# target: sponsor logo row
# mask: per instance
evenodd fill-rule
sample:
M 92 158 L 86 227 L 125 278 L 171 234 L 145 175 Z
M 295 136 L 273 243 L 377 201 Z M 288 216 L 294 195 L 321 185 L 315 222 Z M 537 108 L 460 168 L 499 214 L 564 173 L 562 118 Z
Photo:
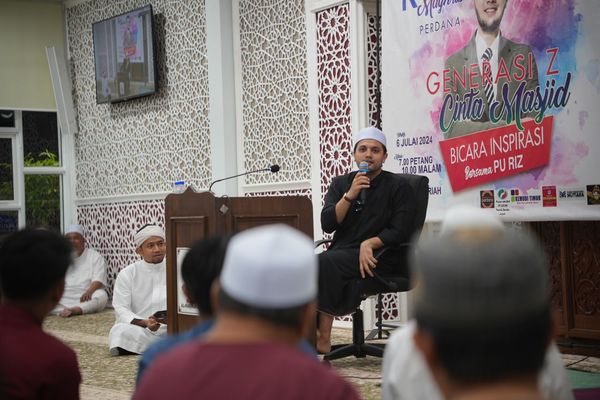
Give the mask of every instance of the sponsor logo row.
M 600 205 L 600 184 L 588 185 L 584 188 L 558 188 L 555 186 L 542 186 L 541 190 L 541 194 L 530 194 L 522 192 L 519 188 L 511 189 L 480 190 L 480 204 L 481 208 L 495 208 L 497 203 L 505 205 L 510 203 L 517 204 L 540 204 L 544 207 L 555 207 L 562 202 L 572 201 L 587 202 L 587 205 Z

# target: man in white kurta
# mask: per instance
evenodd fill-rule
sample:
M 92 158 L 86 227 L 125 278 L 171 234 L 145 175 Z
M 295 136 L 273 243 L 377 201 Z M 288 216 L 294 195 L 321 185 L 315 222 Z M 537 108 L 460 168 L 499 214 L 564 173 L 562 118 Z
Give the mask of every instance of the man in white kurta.
M 406 326 L 395 331 L 391 336 L 387 343 L 383 360 L 383 371 L 382 396 L 383 400 L 443 400 L 443 395 L 427 365 L 425 358 L 415 344 L 414 338 L 417 327 L 417 322 L 413 319 L 408 321 Z M 458 205 L 449 209 L 442 223 L 440 235 L 444 237 L 463 235 L 473 235 L 486 236 L 506 230 L 497 214 L 484 209 Z M 552 343 L 547 349 L 543 368 L 538 375 L 538 386 L 543 395 L 544 400 L 572 400 L 573 396 L 565 369 L 556 344 Z
M 151 343 L 167 334 L 167 330 L 165 318 L 155 316 L 156 311 L 166 311 L 166 269 L 165 260 L 166 248 L 164 231 L 156 225 L 148 225 L 141 228 L 135 235 L 134 239 L 137 252 L 143 259 L 124 268 L 118 275 L 114 287 L 112 304 L 116 315 L 116 323 L 111 329 L 109 335 L 109 347 L 112 355 L 127 354 L 141 354 Z
M 106 284 L 107 265 L 105 259 L 95 250 L 86 246 L 83 227 L 79 225 L 69 225 L 65 231 L 65 237 L 70 241 L 73 248 L 74 261 L 67 271 L 65 279 L 65 291 L 60 301 L 54 309 L 53 313 L 65 317 L 102 311 L 107 304 L 108 296 L 105 290 Z

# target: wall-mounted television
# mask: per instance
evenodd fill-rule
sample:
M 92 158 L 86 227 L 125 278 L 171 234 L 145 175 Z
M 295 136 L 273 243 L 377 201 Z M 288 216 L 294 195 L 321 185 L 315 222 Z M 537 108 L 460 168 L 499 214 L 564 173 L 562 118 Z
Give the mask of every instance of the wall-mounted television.
M 95 67 L 96 91 L 97 104 L 123 101 L 155 93 L 157 88 L 157 79 L 155 63 L 153 36 L 153 14 L 151 4 L 92 24 Z

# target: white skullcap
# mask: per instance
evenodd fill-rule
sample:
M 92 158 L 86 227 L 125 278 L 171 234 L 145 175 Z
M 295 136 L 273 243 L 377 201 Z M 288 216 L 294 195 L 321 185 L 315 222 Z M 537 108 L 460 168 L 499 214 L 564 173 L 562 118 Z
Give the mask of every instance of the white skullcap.
M 449 208 L 446 212 L 442 222 L 440 235 L 448 235 L 459 231 L 470 230 L 489 230 L 504 231 L 505 227 L 495 210 L 489 210 L 466 205 L 457 205 Z
M 286 225 L 278 224 L 250 229 L 234 236 L 229 243 L 220 279 L 222 288 L 231 298 L 246 305 L 268 309 L 286 308 L 304 305 L 315 299 L 317 292 L 317 261 L 312 241 L 302 233 Z
M 380 142 L 383 146 L 387 148 L 385 135 L 382 131 L 375 127 L 370 127 L 364 128 L 357 133 L 355 140 L 355 147 L 361 141 L 367 139 L 372 139 Z
M 68 226 L 67 226 L 64 232 L 65 235 L 71 233 L 77 233 L 81 235 L 82 236 L 84 236 L 84 230 L 82 226 L 78 224 L 72 224 Z
M 134 234 L 134 243 L 136 248 L 140 247 L 147 239 L 154 236 L 162 238 L 164 241 L 165 237 L 165 233 L 163 229 L 156 225 L 146 225 Z

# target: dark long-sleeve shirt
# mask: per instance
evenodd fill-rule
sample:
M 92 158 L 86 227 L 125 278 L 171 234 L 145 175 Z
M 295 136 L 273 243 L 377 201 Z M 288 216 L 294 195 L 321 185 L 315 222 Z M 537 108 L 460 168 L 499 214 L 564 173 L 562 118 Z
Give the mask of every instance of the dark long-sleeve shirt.
M 321 224 L 324 231 L 330 233 L 335 231 L 332 247 L 339 249 L 346 248 L 358 248 L 361 242 L 376 235 L 381 239 L 385 246 L 393 248 L 409 240 L 415 214 L 415 200 L 414 195 L 407 181 L 400 176 L 387 171 L 382 171 L 377 177 L 372 180 L 366 194 L 366 201 L 361 211 L 357 211 L 357 200 L 354 201 L 341 224 L 337 224 L 335 209 L 335 205 L 350 188 L 356 172 L 351 173 L 334 178 L 325 197 L 325 203 L 321 213 Z
M 75 352 L 59 340 L 43 331 L 40 323 L 31 315 L 18 308 L 4 304 L 0 306 L 0 354 L 0 398 L 37 399 L 62 399 L 66 400 L 79 399 L 79 387 L 81 378 Z

